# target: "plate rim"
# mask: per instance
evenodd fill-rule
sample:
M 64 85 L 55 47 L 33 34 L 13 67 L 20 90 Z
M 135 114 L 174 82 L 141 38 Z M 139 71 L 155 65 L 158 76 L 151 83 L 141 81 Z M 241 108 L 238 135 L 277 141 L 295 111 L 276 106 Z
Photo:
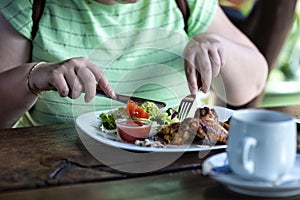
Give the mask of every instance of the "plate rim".
M 293 184 L 287 185 L 289 184 L 281 185 L 274 185 L 266 182 L 249 180 L 236 179 L 233 177 L 238 177 L 238 176 L 232 173 L 233 174 L 219 174 L 211 171 L 214 165 L 213 166 L 212 160 L 222 156 L 225 157 L 222 159 L 227 159 L 227 152 L 223 152 L 214 155 L 208 158 L 204 161 L 202 166 L 210 166 L 210 168 L 208 169 L 204 169 L 209 176 L 213 179 L 228 187 L 230 189 L 232 189 L 232 187 L 236 188 L 240 188 L 243 190 L 247 192 L 247 193 L 243 192 L 243 194 L 245 194 L 252 195 L 249 193 L 256 193 L 256 196 L 275 197 L 286 197 L 288 196 L 300 194 L 300 184 Z M 275 191 L 279 194 L 278 189 L 282 193 L 287 193 L 285 194 L 275 195 L 274 193 L 273 195 L 270 193 Z M 266 192 L 271 194 L 270 195 L 262 194 Z M 300 154 L 297 154 L 299 160 Z M 239 191 L 234 191 L 237 192 Z M 285 196 L 280 196 L 283 195 Z

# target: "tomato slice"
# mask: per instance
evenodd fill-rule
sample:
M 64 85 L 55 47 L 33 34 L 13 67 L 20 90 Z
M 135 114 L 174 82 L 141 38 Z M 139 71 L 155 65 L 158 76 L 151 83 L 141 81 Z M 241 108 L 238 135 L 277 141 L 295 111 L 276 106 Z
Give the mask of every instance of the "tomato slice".
M 129 116 L 133 116 L 134 115 L 135 111 L 138 107 L 138 105 L 132 101 L 128 101 L 127 103 L 126 112 Z
M 147 112 L 142 109 L 144 108 L 138 107 L 135 111 L 135 116 L 138 118 L 148 118 L 149 117 L 149 113 L 147 113 Z
M 147 112 L 142 108 L 136 104 L 136 103 L 132 101 L 128 101 L 127 104 L 126 111 L 129 116 L 139 118 L 149 118 L 149 116 L 150 116 L 148 112 Z

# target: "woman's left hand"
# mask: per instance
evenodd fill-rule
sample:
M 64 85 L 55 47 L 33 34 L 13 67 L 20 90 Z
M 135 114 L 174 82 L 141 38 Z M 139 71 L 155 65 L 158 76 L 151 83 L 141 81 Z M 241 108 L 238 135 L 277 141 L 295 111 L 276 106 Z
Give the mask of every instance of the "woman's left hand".
M 204 33 L 196 36 L 190 40 L 186 47 L 184 52 L 185 64 L 184 63 L 186 75 L 189 85 L 190 92 L 193 94 L 197 94 L 197 93 L 200 88 L 204 93 L 208 92 L 210 88 L 212 83 L 212 79 L 217 76 L 220 72 L 220 70 L 225 63 L 225 49 L 223 44 L 219 40 L 217 35 L 208 33 Z

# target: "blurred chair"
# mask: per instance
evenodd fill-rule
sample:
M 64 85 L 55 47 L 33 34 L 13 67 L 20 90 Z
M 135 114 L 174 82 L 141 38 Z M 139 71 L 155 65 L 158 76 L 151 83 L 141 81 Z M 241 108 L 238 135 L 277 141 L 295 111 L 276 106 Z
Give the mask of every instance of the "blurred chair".
M 297 0 L 256 0 L 250 14 L 244 17 L 239 16 L 239 19 L 234 17 L 238 15 L 233 15 L 236 11 L 222 5 L 224 11 L 232 22 L 243 32 L 247 35 L 258 48 L 265 57 L 268 63 L 269 67 L 269 72 L 276 66 L 277 60 L 287 37 L 291 28 L 294 17 Z M 237 109 L 251 107 L 257 107 L 262 99 L 263 95 L 262 93 L 260 96 L 254 99 L 249 103 L 245 105 L 238 107 L 227 105 L 225 106 L 233 109 Z M 224 103 L 218 101 L 218 104 L 224 105 Z

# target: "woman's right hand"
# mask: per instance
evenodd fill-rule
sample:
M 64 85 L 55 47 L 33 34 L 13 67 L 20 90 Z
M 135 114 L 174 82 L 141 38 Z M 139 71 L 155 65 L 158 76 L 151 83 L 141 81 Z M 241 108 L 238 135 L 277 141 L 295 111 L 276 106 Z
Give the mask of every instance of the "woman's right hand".
M 101 69 L 87 59 L 83 57 L 76 58 L 72 58 L 58 63 L 43 63 L 32 72 L 29 78 L 29 86 L 34 89 L 38 91 L 55 90 L 59 93 L 61 97 L 69 97 L 74 99 L 79 97 L 82 92 L 85 92 L 85 101 L 89 102 L 95 97 L 96 93 L 96 87 L 102 89 L 105 94 L 110 97 L 115 98 L 115 94 L 113 90 L 110 86 L 108 81 L 104 75 Z

